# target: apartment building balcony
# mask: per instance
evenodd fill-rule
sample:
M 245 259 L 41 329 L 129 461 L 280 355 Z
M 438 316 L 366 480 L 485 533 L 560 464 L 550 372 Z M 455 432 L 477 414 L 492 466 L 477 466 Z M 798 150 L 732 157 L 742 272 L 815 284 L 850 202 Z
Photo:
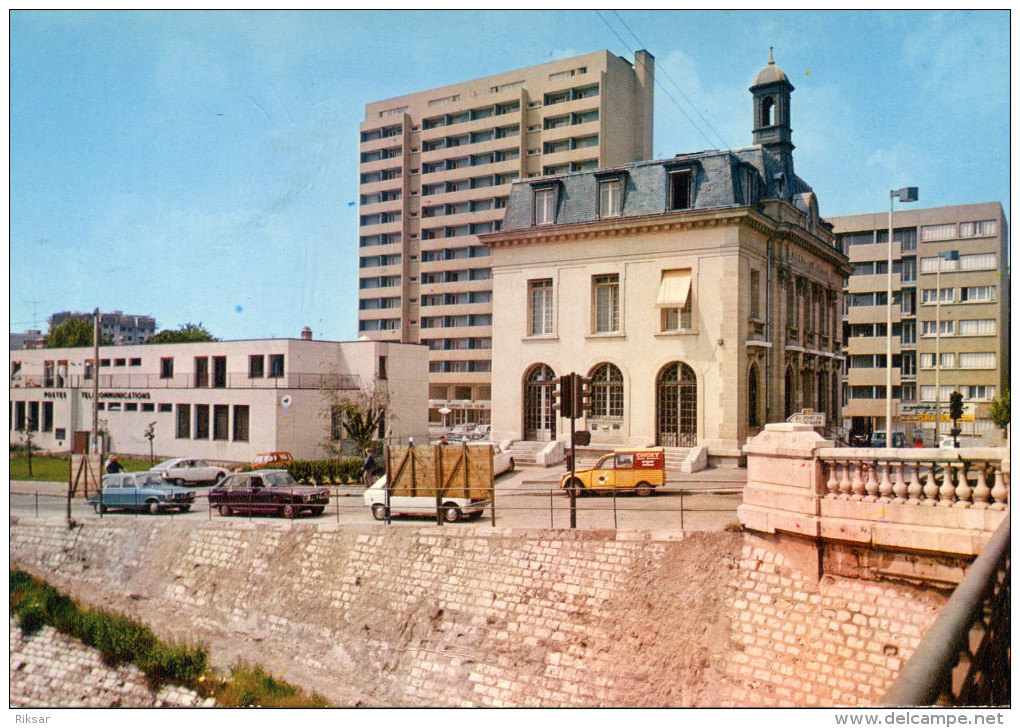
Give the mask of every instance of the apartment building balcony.
M 403 172 L 405 168 L 405 154 L 398 154 L 397 156 L 391 157 L 385 157 L 381 159 L 370 161 L 360 162 L 359 167 L 359 174 L 366 174 L 394 169 L 399 166 Z
M 394 136 L 388 136 L 368 141 L 363 141 L 359 143 L 359 153 L 365 153 L 397 147 L 403 147 L 403 134 L 399 134 Z
M 848 355 L 887 354 L 888 342 L 886 337 L 882 336 L 869 337 L 865 336 L 850 337 L 847 347 Z M 900 354 L 903 348 L 899 336 L 894 336 L 892 342 L 892 354 Z
M 888 290 L 888 278 L 887 274 L 877 274 L 873 275 L 854 275 L 849 278 L 847 292 L 851 294 L 857 293 L 884 292 Z M 901 275 L 895 272 L 892 277 L 892 287 L 894 292 L 901 290 Z
M 363 195 L 374 194 L 392 190 L 403 191 L 403 181 L 399 177 L 399 169 L 398 171 L 398 177 L 394 178 L 378 180 L 373 182 L 363 182 L 359 184 L 359 193 Z
M 849 310 L 846 320 L 849 324 L 882 323 L 887 323 L 888 310 L 886 305 L 878 305 L 876 306 L 853 306 Z M 902 315 L 900 308 L 897 304 L 892 307 L 892 322 L 897 323 L 901 321 Z
M 888 246 L 884 243 L 874 244 L 853 245 L 849 247 L 848 257 L 851 264 L 862 262 L 877 261 L 887 261 L 889 254 Z M 899 259 L 902 254 L 900 243 L 894 241 L 892 247 L 892 254 L 893 260 Z
M 887 382 L 887 369 L 883 367 L 864 368 L 851 366 L 848 371 L 847 376 L 847 383 L 851 386 L 863 386 L 867 385 L 878 386 L 885 386 Z M 894 387 L 901 385 L 901 372 L 900 368 L 893 367 L 892 372 L 892 383 Z
M 846 403 L 843 409 L 843 417 L 859 417 L 884 418 L 886 414 L 886 399 L 874 399 L 852 398 Z M 892 399 L 892 409 L 893 417 L 898 417 L 901 400 L 897 399 Z

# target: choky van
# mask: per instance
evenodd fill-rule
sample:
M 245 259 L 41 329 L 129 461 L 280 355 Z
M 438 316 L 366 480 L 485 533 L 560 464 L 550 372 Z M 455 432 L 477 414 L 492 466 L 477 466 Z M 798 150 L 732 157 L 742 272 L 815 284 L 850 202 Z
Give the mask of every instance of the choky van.
M 640 496 L 652 495 L 654 488 L 663 486 L 665 482 L 664 450 L 661 446 L 656 448 L 620 449 L 599 459 L 594 467 L 565 473 L 560 482 L 560 487 L 564 489 L 574 487 L 580 493 L 587 491 L 594 493 L 620 491 L 636 492 Z

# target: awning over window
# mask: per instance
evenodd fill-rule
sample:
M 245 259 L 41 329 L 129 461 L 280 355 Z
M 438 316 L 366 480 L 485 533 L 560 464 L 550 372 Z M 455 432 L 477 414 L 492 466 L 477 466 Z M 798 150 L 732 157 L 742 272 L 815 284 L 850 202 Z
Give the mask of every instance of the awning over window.
M 691 270 L 669 270 L 663 271 L 656 304 L 656 308 L 686 308 L 689 297 L 691 282 Z

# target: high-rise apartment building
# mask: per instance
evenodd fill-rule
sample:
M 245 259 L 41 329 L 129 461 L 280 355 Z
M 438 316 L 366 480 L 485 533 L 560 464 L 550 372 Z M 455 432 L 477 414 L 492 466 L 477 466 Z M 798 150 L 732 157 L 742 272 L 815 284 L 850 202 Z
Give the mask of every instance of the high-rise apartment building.
M 598 52 L 368 104 L 360 138 L 359 336 L 429 346 L 429 417 L 432 427 L 491 422 L 492 285 L 489 250 L 476 236 L 500 229 L 512 182 L 521 178 L 603 168 L 651 158 L 654 57 L 638 50 L 633 64 L 607 51 Z
M 935 434 L 950 435 L 949 402 L 951 392 L 960 391 L 964 402 L 963 434 L 995 441 L 999 435 L 989 417 L 990 404 L 1008 384 L 1010 318 L 1009 314 L 1008 225 L 1001 204 L 991 203 L 896 211 L 893 218 L 892 431 L 904 431 L 909 445 L 918 430 L 928 445 Z M 855 268 L 846 288 L 844 315 L 846 354 L 844 423 L 850 433 L 863 436 L 886 428 L 888 258 L 888 212 L 830 218 L 839 244 Z

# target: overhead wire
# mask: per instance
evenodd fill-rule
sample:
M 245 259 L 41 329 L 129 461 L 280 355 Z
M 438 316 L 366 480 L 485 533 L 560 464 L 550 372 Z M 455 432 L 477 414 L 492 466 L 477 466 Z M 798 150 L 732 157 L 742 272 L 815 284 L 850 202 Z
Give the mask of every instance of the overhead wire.
M 688 114 L 666 86 L 659 79 L 660 73 L 667 78 L 708 128 L 722 144 L 721 148 L 726 149 L 731 148 L 722 137 L 699 111 L 694 103 L 690 100 L 676 81 L 661 66 L 655 69 L 654 78 L 655 83 L 665 95 L 683 115 L 697 132 L 710 145 L 714 144 L 699 124 Z M 594 11 L 606 26 L 632 55 L 635 51 L 620 35 L 599 10 Z M 616 10 L 612 10 L 614 14 L 642 49 L 646 47 Z

